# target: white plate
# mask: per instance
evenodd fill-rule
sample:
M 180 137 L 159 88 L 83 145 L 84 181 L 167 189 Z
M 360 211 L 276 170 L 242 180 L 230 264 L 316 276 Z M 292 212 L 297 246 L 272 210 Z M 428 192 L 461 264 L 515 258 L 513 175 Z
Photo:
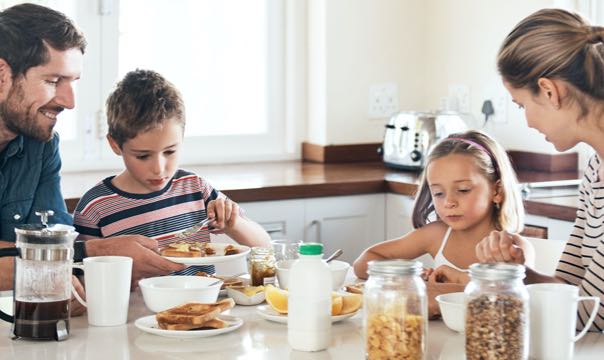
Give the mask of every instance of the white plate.
M 145 332 L 166 337 L 177 338 L 197 338 L 208 337 L 230 332 L 236 330 L 243 324 L 243 320 L 240 318 L 227 315 L 219 315 L 218 318 L 227 322 L 228 326 L 224 328 L 218 329 L 190 330 L 165 330 L 158 327 L 155 315 L 151 315 L 137 319 L 134 324 L 137 328 Z
M 173 262 L 191 265 L 200 265 L 213 264 L 225 262 L 230 261 L 246 256 L 250 252 L 250 248 L 246 246 L 242 245 L 232 245 L 239 250 L 239 254 L 228 255 L 224 256 L 224 248 L 229 244 L 221 243 L 211 243 L 211 247 L 216 250 L 216 255 L 207 256 L 203 257 L 169 257 L 165 256 L 163 257 Z
M 287 323 L 287 315 L 283 314 L 280 314 L 270 307 L 270 305 L 261 305 L 256 308 L 257 313 L 262 317 L 267 320 L 282 323 Z M 352 317 L 357 314 L 358 310 L 352 313 L 341 315 L 332 316 L 332 323 L 341 321 Z

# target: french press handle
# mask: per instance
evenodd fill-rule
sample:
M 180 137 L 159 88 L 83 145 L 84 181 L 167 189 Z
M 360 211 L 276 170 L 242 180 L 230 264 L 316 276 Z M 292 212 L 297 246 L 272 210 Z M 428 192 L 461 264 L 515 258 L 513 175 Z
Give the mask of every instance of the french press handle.
M 8 247 L 6 248 L 0 248 L 0 257 L 20 257 L 21 255 L 20 249 L 16 247 Z M 14 316 L 8 314 L 0 310 L 0 319 L 4 320 L 5 321 L 13 323 L 14 321 Z

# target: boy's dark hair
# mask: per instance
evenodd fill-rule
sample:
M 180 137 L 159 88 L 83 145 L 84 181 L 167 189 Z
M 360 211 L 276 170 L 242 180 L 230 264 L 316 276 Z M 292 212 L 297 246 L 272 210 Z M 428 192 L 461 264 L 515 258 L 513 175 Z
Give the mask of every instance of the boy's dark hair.
M 124 78 L 118 83 L 116 88 L 109 96 L 106 103 L 107 111 L 108 133 L 121 148 L 127 140 L 134 138 L 140 133 L 162 125 L 166 120 L 174 119 L 180 123 L 184 130 L 185 120 L 185 107 L 180 93 L 173 84 L 154 71 L 137 69 L 126 74 Z
M 82 33 L 77 29 L 72 21 L 62 13 L 46 7 L 28 3 L 13 6 L 0 13 L 0 57 L 10 65 L 13 79 L 25 73 L 29 68 L 46 64 L 50 59 L 48 47 L 61 51 L 77 48 L 84 54 L 87 43 Z

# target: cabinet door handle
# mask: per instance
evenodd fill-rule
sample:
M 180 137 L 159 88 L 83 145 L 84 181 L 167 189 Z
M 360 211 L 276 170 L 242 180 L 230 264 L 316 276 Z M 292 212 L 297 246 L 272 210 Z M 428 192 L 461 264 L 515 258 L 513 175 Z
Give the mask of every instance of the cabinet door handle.
M 322 243 L 321 234 L 321 221 L 319 220 L 313 220 L 310 224 L 310 226 L 315 226 L 316 228 L 316 242 L 318 243 Z

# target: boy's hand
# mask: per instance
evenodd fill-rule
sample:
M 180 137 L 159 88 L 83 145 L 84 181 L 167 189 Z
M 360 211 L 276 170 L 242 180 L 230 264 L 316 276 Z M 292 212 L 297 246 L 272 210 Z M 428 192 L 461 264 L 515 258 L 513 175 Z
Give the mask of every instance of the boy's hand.
M 77 300 L 72 293 L 70 304 L 71 304 L 71 316 L 77 316 L 82 315 L 86 311 L 86 307 Z M 81 283 L 78 278 L 72 275 L 72 284 L 74 289 L 83 300 L 87 298 L 83 287 Z
M 525 264 L 525 255 L 522 247 L 523 243 L 519 235 L 515 234 L 511 234 L 505 231 L 492 231 L 489 235 L 476 245 L 476 255 L 480 262 L 485 263 L 504 262 L 521 264 Z
M 446 265 L 442 265 L 437 268 L 433 270 L 429 276 L 428 281 L 432 283 L 454 283 L 458 284 L 465 285 L 469 282 L 469 278 L 468 273 L 457 270 Z
M 239 218 L 239 207 L 237 203 L 227 198 L 221 198 L 219 199 L 213 200 L 208 203 L 207 214 L 208 217 L 214 217 L 214 220 L 211 224 L 214 229 L 227 230 L 234 228 Z

